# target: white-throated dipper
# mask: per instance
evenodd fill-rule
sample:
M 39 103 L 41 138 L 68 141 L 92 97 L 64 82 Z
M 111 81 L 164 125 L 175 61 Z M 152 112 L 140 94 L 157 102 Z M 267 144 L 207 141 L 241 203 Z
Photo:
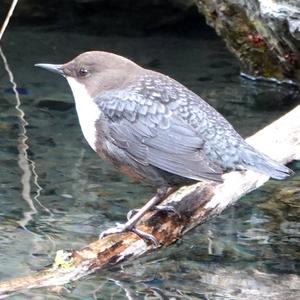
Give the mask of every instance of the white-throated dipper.
M 134 226 L 147 210 L 152 208 L 157 204 L 169 193 L 172 188 L 198 181 L 211 181 L 222 182 L 222 174 L 229 170 L 253 170 L 267 175 L 276 179 L 283 179 L 293 173 L 290 169 L 258 151 L 248 144 L 218 112 L 197 95 L 173 79 L 160 73 L 146 69 L 123 57 L 111 53 L 96 51 L 81 54 L 71 61 L 63 65 L 45 64 L 35 64 L 37 66 L 62 75 L 66 78 L 72 90 L 75 100 L 77 112 L 82 131 L 89 144 L 98 154 L 102 158 L 110 162 L 123 173 L 136 179 L 150 183 L 158 188 L 157 194 L 140 210 L 124 224 L 119 224 L 115 227 L 105 231 L 103 235 L 131 230 L 144 237 L 156 241 L 153 237 L 136 230 Z

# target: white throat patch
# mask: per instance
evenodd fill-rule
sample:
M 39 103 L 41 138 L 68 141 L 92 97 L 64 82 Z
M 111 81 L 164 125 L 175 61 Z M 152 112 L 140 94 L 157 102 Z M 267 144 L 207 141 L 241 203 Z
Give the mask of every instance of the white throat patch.
M 67 80 L 71 88 L 75 100 L 76 108 L 79 120 L 80 125 L 85 138 L 88 142 L 91 147 L 96 151 L 96 130 L 95 123 L 99 118 L 101 114 L 101 111 L 94 102 L 90 95 L 88 93 L 84 85 L 78 82 L 74 78 L 66 77 Z

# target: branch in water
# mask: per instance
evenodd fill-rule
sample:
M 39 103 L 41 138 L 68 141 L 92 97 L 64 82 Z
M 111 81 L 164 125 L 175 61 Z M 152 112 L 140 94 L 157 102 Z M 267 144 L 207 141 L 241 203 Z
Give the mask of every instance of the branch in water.
M 183 187 L 171 195 L 164 201 L 162 205 L 173 205 L 180 215 L 163 212 L 147 212 L 136 228 L 155 236 L 159 243 L 158 247 L 147 243 L 131 232 L 109 236 L 101 240 L 96 240 L 80 250 L 68 251 L 59 250 L 53 266 L 42 271 L 22 277 L 0 282 L 0 297 L 26 289 L 59 285 L 81 278 L 98 270 L 111 267 L 126 261 L 134 260 L 141 256 L 152 252 L 162 247 L 166 247 L 182 237 L 186 233 L 193 228 L 219 214 L 227 207 L 235 203 L 239 198 L 264 184 L 270 177 L 250 171 L 245 172 L 232 172 L 224 175 L 224 183 L 220 184 L 212 183 L 199 183 L 187 187 Z M 281 118 L 249 138 L 248 142 L 271 157 L 281 162 L 286 163 L 296 159 L 300 159 L 300 105 Z

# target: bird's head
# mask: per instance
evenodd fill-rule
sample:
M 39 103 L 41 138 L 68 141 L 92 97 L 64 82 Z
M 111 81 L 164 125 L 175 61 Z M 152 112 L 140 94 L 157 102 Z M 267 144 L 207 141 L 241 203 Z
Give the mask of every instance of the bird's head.
M 79 55 L 71 61 L 64 64 L 36 64 L 35 66 L 40 67 L 52 72 L 60 74 L 66 78 L 73 92 L 74 96 L 79 88 L 84 88 L 92 98 L 101 93 L 113 89 L 117 89 L 125 87 L 144 70 L 139 66 L 128 59 L 118 55 L 100 51 L 89 51 L 91 52 L 86 52 Z

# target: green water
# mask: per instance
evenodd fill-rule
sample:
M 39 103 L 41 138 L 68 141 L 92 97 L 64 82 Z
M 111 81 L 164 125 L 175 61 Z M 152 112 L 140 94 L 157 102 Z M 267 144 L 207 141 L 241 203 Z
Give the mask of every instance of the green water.
M 22 28 L 7 31 L 2 47 L 19 88 L 22 109 L 27 123 L 25 147 L 20 117 L 7 75 L 2 64 L 0 68 L 0 133 L 1 137 L 0 160 L 0 280 L 27 274 L 51 264 L 58 249 L 77 249 L 98 237 L 100 232 L 118 222 L 124 222 L 127 211 L 140 206 L 153 194 L 154 189 L 135 183 L 121 175 L 97 157 L 84 140 L 78 122 L 70 90 L 65 81 L 52 74 L 33 68 L 33 64 L 41 62 L 63 63 L 81 52 L 91 49 L 111 51 L 126 56 L 145 66 L 162 72 L 175 78 L 203 97 L 223 114 L 243 136 L 248 136 L 295 106 L 299 97 L 291 87 L 282 87 L 261 83 L 252 83 L 238 76 L 239 68 L 235 59 L 227 51 L 223 43 L 214 38 L 181 38 L 161 36 L 139 38 L 121 37 L 99 37 L 70 33 L 44 31 L 31 28 Z M 291 166 L 297 173 L 294 177 L 283 182 L 270 181 L 263 187 L 240 200 L 235 206 L 228 209 L 220 216 L 197 228 L 173 246 L 119 268 L 95 274 L 57 290 L 45 289 L 30 290 L 10 297 L 13 299 L 135 299 L 298 299 L 300 294 L 300 178 L 299 163 L 294 162 Z

